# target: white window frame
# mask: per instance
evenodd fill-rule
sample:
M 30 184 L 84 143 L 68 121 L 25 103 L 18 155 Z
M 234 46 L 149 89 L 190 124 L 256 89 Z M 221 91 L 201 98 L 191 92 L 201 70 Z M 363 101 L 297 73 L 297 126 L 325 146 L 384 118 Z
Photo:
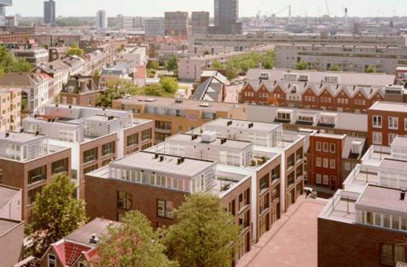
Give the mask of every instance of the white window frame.
M 327 175 L 323 175 L 323 185 L 329 185 L 329 176 Z
M 399 126 L 399 121 L 398 117 L 389 117 L 388 120 L 388 129 L 394 130 L 398 130 Z
M 316 151 L 321 151 L 322 150 L 322 146 L 321 142 L 317 141 L 319 142 L 316 142 Z
M 383 143 L 383 137 L 381 132 L 373 132 L 372 135 L 373 144 L 378 145 L 382 145 Z
M 383 118 L 382 116 L 374 115 L 372 118 L 372 127 L 375 128 L 382 128 L 383 122 Z
M 322 182 L 322 175 L 320 174 L 316 174 L 316 184 L 320 185 Z
M 330 159 L 330 169 L 335 169 L 336 167 L 336 160 L 334 159 Z

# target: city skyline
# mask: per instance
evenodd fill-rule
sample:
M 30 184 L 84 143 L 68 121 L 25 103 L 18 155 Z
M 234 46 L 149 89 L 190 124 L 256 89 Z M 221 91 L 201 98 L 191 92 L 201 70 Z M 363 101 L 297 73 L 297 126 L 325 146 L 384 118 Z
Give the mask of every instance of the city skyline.
M 57 16 L 95 16 L 95 11 L 101 9 L 105 9 L 108 16 L 112 17 L 120 14 L 132 16 L 163 16 L 165 11 L 209 11 L 213 18 L 213 0 L 208 0 L 197 2 L 193 2 L 186 0 L 176 0 L 170 2 L 166 0 L 157 0 L 149 2 L 147 7 L 145 2 L 138 0 L 133 1 L 129 0 L 117 0 L 113 6 L 110 1 L 104 0 L 72 0 L 68 1 L 64 0 L 58 0 L 58 5 Z M 283 10 L 291 3 L 293 16 L 322 16 L 328 13 L 324 0 L 313 1 L 309 0 L 294 0 L 282 3 L 273 3 L 272 6 L 268 0 L 241 0 L 239 9 L 240 17 L 246 17 L 255 16 L 259 10 L 261 15 L 269 15 L 275 13 L 279 16 L 288 16 L 288 10 Z M 328 7 L 330 16 L 343 16 L 345 7 L 349 8 L 349 16 L 373 17 L 378 16 L 407 16 L 407 7 L 403 9 L 398 7 L 403 6 L 403 0 L 391 0 L 387 1 L 379 0 L 370 0 L 333 2 L 328 0 Z M 15 0 L 12 7 L 7 9 L 7 14 L 20 14 L 24 16 L 42 16 L 43 0 L 32 0 L 28 3 L 21 0 Z M 139 5 L 143 5 L 143 9 L 139 9 Z

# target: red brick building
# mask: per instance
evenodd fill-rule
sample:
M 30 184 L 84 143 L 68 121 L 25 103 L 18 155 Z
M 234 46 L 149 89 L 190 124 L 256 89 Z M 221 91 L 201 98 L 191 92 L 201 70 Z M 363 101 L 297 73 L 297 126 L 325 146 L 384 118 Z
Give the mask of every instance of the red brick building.
M 375 145 L 390 146 L 394 140 L 397 135 L 405 136 L 407 132 L 407 104 L 401 103 L 377 102 L 368 109 L 368 145 Z

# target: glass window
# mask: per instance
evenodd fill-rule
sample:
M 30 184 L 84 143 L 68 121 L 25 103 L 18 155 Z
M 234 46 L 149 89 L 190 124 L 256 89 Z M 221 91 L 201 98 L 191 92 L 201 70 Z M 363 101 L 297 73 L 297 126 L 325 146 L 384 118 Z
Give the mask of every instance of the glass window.
M 138 141 L 139 137 L 138 133 L 134 133 L 136 134 L 132 134 L 128 136 L 127 137 L 127 147 L 128 147 L 138 144 Z
M 264 176 L 260 179 L 260 194 L 261 194 L 266 191 L 268 190 L 269 186 L 269 176 L 268 174 Z
M 392 229 L 399 230 L 400 228 L 400 217 L 396 216 L 392 216 Z
M 318 157 L 316 159 L 316 165 L 317 167 L 321 167 L 322 165 L 322 159 Z
M 132 207 L 132 195 L 131 193 L 123 192 L 118 191 L 118 208 L 126 210 L 130 210 Z
M 67 173 L 68 171 L 68 158 L 66 158 L 52 163 L 51 166 L 52 172 L 51 170 L 52 175 L 57 174 L 63 173 Z
M 373 132 L 373 144 L 380 145 L 382 145 L 382 133 L 378 132 Z
M 373 225 L 373 213 L 371 212 L 366 212 L 366 224 Z
M 107 143 L 102 145 L 102 156 L 105 156 L 110 155 L 115 153 L 115 141 L 111 141 L 113 142 Z
M 321 151 L 322 146 L 321 143 L 322 142 L 316 142 L 316 149 L 317 151 Z
M 336 145 L 332 143 L 330 145 L 330 151 L 331 153 L 335 153 L 336 151 Z
M 83 163 L 86 163 L 97 160 L 98 158 L 98 148 L 96 147 L 83 152 Z
M 173 219 L 174 216 L 173 211 L 174 210 L 172 201 L 169 201 L 157 200 L 157 216 L 160 217 L 171 219 Z
M 316 174 L 316 184 L 321 184 L 321 179 L 322 181 L 321 177 L 321 174 Z
M 324 185 L 328 185 L 329 183 L 329 179 L 328 175 L 323 175 L 323 183 Z
M 141 140 L 143 141 L 147 140 L 152 139 L 152 129 L 149 129 L 142 131 L 142 135 Z
M 376 128 L 382 128 L 382 116 L 373 116 L 372 121 L 373 119 L 373 127 Z
M 388 215 L 383 215 L 383 227 L 388 228 L 390 228 L 390 216 Z
M 335 169 L 336 167 L 336 163 L 335 159 L 330 159 L 330 167 L 331 169 Z
M 398 118 L 396 117 L 389 117 L 388 120 L 388 128 L 390 129 L 397 130 L 398 128 Z
M 381 214 L 379 213 L 375 213 L 374 216 L 375 220 L 374 218 L 374 224 L 377 226 L 381 226 Z
M 49 254 L 48 257 L 48 267 L 55 267 L 58 265 L 56 265 L 57 263 L 55 255 Z
M 46 180 L 47 166 L 44 166 L 37 168 L 28 172 L 28 183 L 29 185 L 37 182 Z

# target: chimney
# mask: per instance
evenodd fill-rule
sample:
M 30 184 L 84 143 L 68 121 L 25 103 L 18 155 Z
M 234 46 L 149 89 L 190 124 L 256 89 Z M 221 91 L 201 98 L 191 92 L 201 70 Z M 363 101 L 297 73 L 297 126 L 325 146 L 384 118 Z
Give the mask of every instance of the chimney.
M 23 133 L 24 131 L 24 129 L 22 127 L 20 130 L 20 133 Z
M 182 162 L 182 158 L 178 158 L 177 163 L 177 165 L 180 165 Z
M 5 136 L 7 139 L 9 137 L 9 133 L 6 133 Z
M 96 234 L 92 234 L 90 239 L 89 242 L 91 244 L 97 244 L 99 241 L 99 239 Z
M 35 135 L 38 136 L 39 135 L 39 131 L 36 131 Z
M 400 196 L 400 200 L 403 201 L 405 200 L 405 196 L 406 192 L 405 190 L 401 190 Z
M 69 109 L 73 108 L 71 107 L 73 106 L 69 105 Z
M 164 156 L 161 155 L 159 158 L 159 160 L 160 162 L 164 161 Z
M 155 152 L 154 159 L 156 159 L 160 156 L 158 155 L 160 154 L 156 153 Z

